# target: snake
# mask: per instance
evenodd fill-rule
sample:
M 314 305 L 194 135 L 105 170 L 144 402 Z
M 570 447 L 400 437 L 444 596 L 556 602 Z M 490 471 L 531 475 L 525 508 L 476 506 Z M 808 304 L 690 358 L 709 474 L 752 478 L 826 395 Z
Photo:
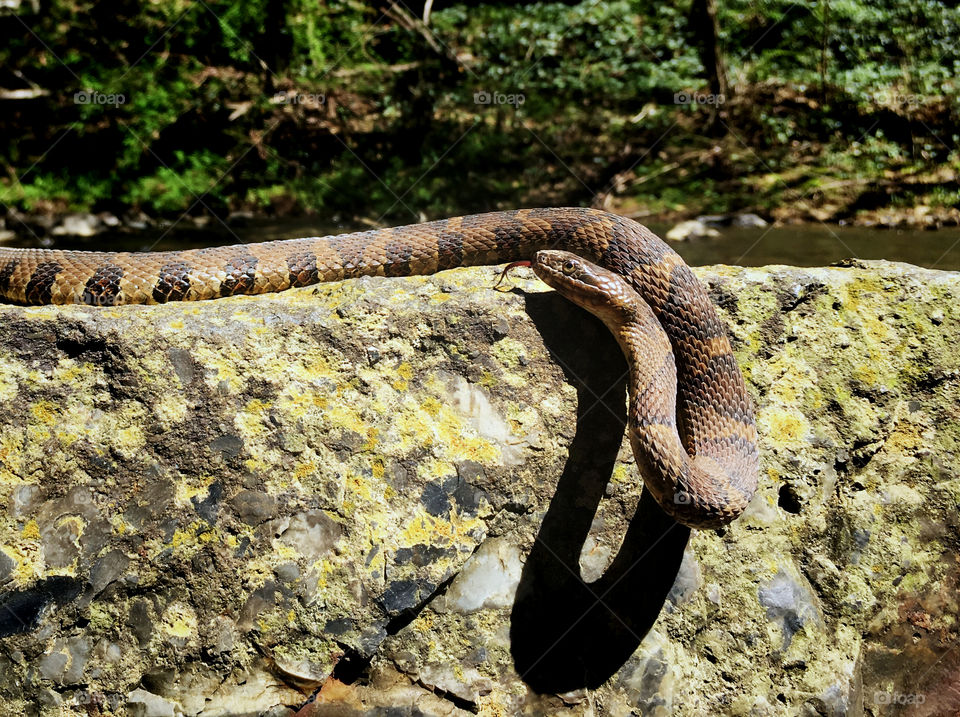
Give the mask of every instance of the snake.
M 0 301 L 14 305 L 81 304 L 99 307 L 216 299 L 229 296 L 261 294 L 358 277 L 427 275 L 458 267 L 528 263 L 539 277 L 566 298 L 597 315 L 612 331 L 628 361 L 628 429 L 633 453 L 645 485 L 665 513 L 692 528 L 718 528 L 732 521 L 744 511 L 757 487 L 759 469 L 756 427 L 752 402 L 733 352 L 728 332 L 707 291 L 680 256 L 648 228 L 629 218 L 596 209 L 571 207 L 490 212 L 415 224 L 334 235 L 184 250 L 149 252 L 110 252 L 0 247 Z

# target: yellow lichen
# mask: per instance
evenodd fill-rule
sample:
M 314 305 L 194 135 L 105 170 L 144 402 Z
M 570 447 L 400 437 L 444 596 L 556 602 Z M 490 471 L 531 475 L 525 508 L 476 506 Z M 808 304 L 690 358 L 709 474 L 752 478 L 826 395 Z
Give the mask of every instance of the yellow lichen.
M 189 605 L 180 602 L 176 602 L 169 605 L 160 618 L 159 627 L 162 632 L 171 637 L 183 639 L 189 639 L 196 635 L 198 624 L 196 613 Z
M 465 539 L 472 541 L 468 534 L 478 529 L 485 530 L 485 523 L 478 517 L 469 517 L 460 515 L 456 510 L 451 510 L 449 520 L 435 517 L 425 512 L 424 508 L 418 508 L 418 513 L 401 532 L 399 538 L 399 545 L 408 547 L 421 543 L 431 545 L 446 545 L 462 543 Z
M 35 519 L 30 519 L 24 526 L 21 532 L 22 537 L 27 540 L 40 540 L 40 529 Z
M 350 473 L 346 475 L 346 486 L 348 490 L 361 500 L 367 501 L 371 499 L 371 494 L 370 487 L 366 480 L 361 475 Z
M 48 401 L 38 401 L 31 406 L 31 412 L 37 420 L 47 426 L 54 426 L 59 420 L 60 412 L 57 406 Z
M 511 337 L 506 337 L 494 343 L 490 351 L 490 356 L 500 364 L 506 367 L 515 368 L 519 366 L 522 358 L 526 358 L 529 348 L 519 341 Z
M 317 466 L 311 462 L 304 463 L 298 463 L 294 469 L 294 477 L 298 480 L 302 480 L 313 474 L 317 471 Z
M 399 378 L 395 379 L 391 384 L 396 391 L 403 392 L 407 390 L 409 385 L 410 380 L 412 380 L 414 374 L 411 366 L 408 362 L 403 362 L 397 367 L 396 371 Z
M 800 444 L 806 439 L 809 429 L 809 424 L 806 418 L 796 409 L 784 409 L 777 407 L 770 407 L 760 412 L 757 419 L 763 435 L 766 439 L 785 446 L 796 446 Z
M 182 505 L 189 505 L 194 498 L 205 498 L 209 492 L 209 488 L 216 480 L 215 476 L 208 475 L 206 476 L 181 476 L 176 480 L 175 491 L 175 498 L 178 503 Z
M 263 436 L 270 430 L 267 420 L 271 404 L 258 399 L 254 399 L 246 404 L 237 414 L 234 419 L 234 424 L 240 434 L 244 439 L 253 440 Z

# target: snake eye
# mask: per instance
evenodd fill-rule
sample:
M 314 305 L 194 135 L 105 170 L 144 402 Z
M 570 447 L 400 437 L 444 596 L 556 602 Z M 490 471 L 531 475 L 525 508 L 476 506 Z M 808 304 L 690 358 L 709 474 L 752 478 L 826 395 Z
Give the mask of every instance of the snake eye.
M 576 267 L 576 263 L 572 260 L 568 259 L 563 263 L 562 268 L 563 273 L 569 275 L 573 273 Z

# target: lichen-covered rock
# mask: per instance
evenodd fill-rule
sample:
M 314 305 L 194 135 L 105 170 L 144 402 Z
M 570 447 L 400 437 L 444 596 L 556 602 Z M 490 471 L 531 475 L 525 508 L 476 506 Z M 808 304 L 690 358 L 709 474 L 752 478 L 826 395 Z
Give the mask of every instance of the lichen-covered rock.
M 882 262 L 819 269 L 714 267 L 697 271 L 732 326 L 735 349 L 757 403 L 762 459 L 761 489 L 745 516 L 722 531 L 692 532 L 674 524 L 645 496 L 624 436 L 624 359 L 602 325 L 529 278 L 516 278 L 513 291 L 493 292 L 491 269 L 457 270 L 433 278 L 365 279 L 272 295 L 157 307 L 0 309 L 0 714 L 291 715 L 316 694 L 300 714 L 482 714 L 739 715 L 952 714 L 960 705 L 957 605 L 960 409 L 957 403 L 960 276 Z

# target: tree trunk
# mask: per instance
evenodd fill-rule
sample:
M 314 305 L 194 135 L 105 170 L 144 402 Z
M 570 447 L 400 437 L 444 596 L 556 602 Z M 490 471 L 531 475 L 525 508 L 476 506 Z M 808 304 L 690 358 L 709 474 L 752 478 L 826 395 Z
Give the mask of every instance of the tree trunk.
M 715 126 L 718 118 L 718 109 L 726 101 L 730 99 L 730 90 L 727 80 L 725 68 L 719 44 L 719 33 L 715 0 L 693 0 L 689 16 L 690 24 L 713 99 L 709 104 L 710 110 L 710 127 Z

